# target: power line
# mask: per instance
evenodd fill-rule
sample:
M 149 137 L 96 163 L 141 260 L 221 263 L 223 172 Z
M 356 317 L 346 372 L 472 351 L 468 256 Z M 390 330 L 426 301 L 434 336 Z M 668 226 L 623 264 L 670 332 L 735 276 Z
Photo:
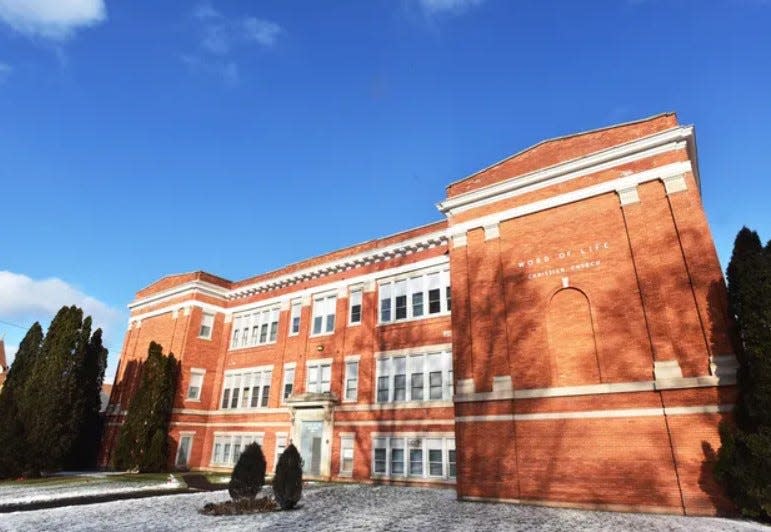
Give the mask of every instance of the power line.
M 29 328 L 30 327 L 25 327 L 20 325 L 5 321 L 6 320 L 0 320 L 0 323 L 6 325 L 18 328 L 24 330 L 28 330 Z

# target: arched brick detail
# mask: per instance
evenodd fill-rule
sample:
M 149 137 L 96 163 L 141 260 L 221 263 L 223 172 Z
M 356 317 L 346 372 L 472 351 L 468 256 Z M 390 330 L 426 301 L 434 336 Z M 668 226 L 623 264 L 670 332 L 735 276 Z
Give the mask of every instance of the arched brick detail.
M 551 298 L 546 317 L 547 334 L 551 359 L 551 380 L 553 386 L 566 386 L 590 384 L 596 384 L 601 382 L 595 335 L 589 300 L 583 292 L 573 287 L 559 289 Z

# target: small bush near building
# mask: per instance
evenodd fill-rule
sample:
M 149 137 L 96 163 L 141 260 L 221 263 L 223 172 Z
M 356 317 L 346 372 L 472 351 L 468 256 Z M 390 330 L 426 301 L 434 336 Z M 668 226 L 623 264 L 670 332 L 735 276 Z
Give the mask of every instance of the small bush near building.
M 232 474 L 228 489 L 232 499 L 237 502 L 243 499 L 254 499 L 265 483 L 266 462 L 260 446 L 255 441 L 247 446 L 241 454 Z
M 279 506 L 284 510 L 292 509 L 299 501 L 302 495 L 302 458 L 294 445 L 290 444 L 284 451 L 279 458 L 272 484 L 275 498 Z

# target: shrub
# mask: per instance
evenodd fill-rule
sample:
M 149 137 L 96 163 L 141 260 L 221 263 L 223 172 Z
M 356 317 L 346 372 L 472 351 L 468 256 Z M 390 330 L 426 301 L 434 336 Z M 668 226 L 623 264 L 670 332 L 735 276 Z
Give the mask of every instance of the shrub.
M 302 495 L 302 458 L 294 445 L 290 444 L 284 451 L 279 458 L 272 484 L 275 498 L 280 507 L 284 510 L 292 509 L 300 499 Z
M 260 446 L 255 441 L 246 447 L 240 456 L 238 461 L 233 471 L 228 488 L 230 496 L 235 502 L 244 499 L 254 499 L 264 484 L 265 480 L 266 462 Z

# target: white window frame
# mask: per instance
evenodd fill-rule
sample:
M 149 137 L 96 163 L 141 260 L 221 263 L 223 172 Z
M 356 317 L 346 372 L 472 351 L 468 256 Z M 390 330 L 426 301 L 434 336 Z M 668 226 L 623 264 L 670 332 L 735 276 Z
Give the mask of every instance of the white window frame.
M 190 456 L 192 452 L 193 445 L 195 434 L 195 432 L 189 431 L 191 432 L 185 431 L 187 432 L 179 432 L 179 440 L 175 456 L 174 467 L 188 467 L 190 462 Z M 187 454 L 185 462 L 182 464 L 179 463 L 180 453 L 182 449 L 182 443 L 184 438 L 189 438 L 189 444 L 187 450 Z
M 336 317 L 337 303 L 337 291 L 333 291 L 315 295 L 312 299 L 311 310 L 311 321 L 310 325 L 311 329 L 310 337 L 317 337 L 330 335 L 334 334 L 337 323 Z M 321 319 L 319 332 L 315 332 L 315 325 L 317 317 Z M 328 306 L 332 305 L 332 311 L 330 314 Z M 330 328 L 330 316 L 332 317 L 331 322 L 331 330 L 327 330 Z M 317 312 L 322 313 L 317 316 Z
M 290 300 L 290 307 L 289 330 L 288 336 L 295 336 L 299 335 L 300 330 L 302 322 L 301 320 L 302 312 L 302 299 L 300 298 Z M 295 332 L 294 328 L 295 318 L 297 321 L 297 329 Z
M 326 359 L 318 359 L 306 362 L 305 393 L 323 393 L 331 391 L 331 375 L 333 358 L 328 358 Z M 311 383 L 310 378 L 311 368 L 317 368 L 317 379 L 315 383 L 318 390 L 311 390 Z M 328 367 L 330 377 L 326 384 L 326 389 L 324 389 L 323 372 L 323 367 Z
M 206 372 L 206 370 L 201 368 L 190 368 L 190 378 L 186 392 L 185 397 L 185 401 L 190 402 L 200 402 L 201 395 Z M 197 393 L 194 397 L 190 397 L 190 393 L 193 382 L 194 376 L 199 377 L 200 375 L 200 384 L 198 387 Z
M 280 304 L 274 304 L 252 309 L 234 315 L 232 319 L 232 330 L 230 339 L 229 350 L 234 350 L 275 344 L 277 340 L 280 317 Z
M 444 401 L 451 401 L 453 396 L 453 378 L 452 353 L 450 348 L 433 348 L 431 349 L 405 350 L 377 355 L 375 359 L 375 377 L 373 383 L 373 402 L 379 404 L 395 404 Z M 420 374 L 422 374 L 422 398 L 413 398 L 412 374 L 417 372 L 413 371 L 413 363 L 417 360 L 422 360 Z M 431 398 L 431 374 L 437 371 L 441 372 L 441 397 Z M 404 400 L 395 401 L 395 375 L 404 375 Z M 387 378 L 387 399 L 379 400 L 381 377 Z M 396 368 L 403 363 L 404 367 L 404 373 L 396 373 Z M 429 362 L 438 362 L 438 369 L 432 368 Z
M 285 396 L 285 393 L 287 384 L 290 384 L 287 378 L 287 374 L 290 369 L 292 373 L 292 382 L 291 380 L 292 390 L 290 396 L 295 393 L 296 371 L 296 362 L 284 364 L 283 374 L 282 379 L 282 386 L 280 391 L 281 397 L 281 403 L 284 404 L 288 397 Z
M 362 321 L 363 301 L 363 286 L 359 286 L 350 288 L 348 298 L 348 325 L 349 327 L 361 325 Z M 357 304 L 359 308 L 358 313 L 359 314 L 357 322 L 353 320 L 353 309 Z
M 211 340 L 213 332 L 215 320 L 215 314 L 208 312 L 202 312 L 201 322 L 199 328 L 198 338 L 200 339 Z M 203 334 L 204 327 L 208 327 L 208 334 Z M 206 326 L 205 320 L 210 319 L 210 323 Z
M 342 390 L 343 402 L 357 402 L 360 379 L 359 380 L 360 368 L 360 355 L 350 355 L 345 357 L 344 361 L 345 365 L 344 378 Z M 348 397 L 348 386 L 349 380 L 355 380 L 355 387 L 353 397 Z M 354 376 L 350 375 L 350 365 L 354 364 L 356 365 L 356 371 Z
M 340 433 L 340 445 L 339 476 L 344 477 L 352 477 L 355 465 L 355 438 L 353 433 Z M 346 449 L 350 449 L 350 470 L 344 469 L 345 457 L 345 453 Z
M 273 368 L 272 364 L 263 366 L 226 370 L 224 374 L 218 406 L 218 410 L 241 411 L 252 411 L 269 408 L 268 404 L 262 406 L 266 385 L 268 389 L 267 401 L 269 402 L 272 385 Z M 258 396 L 257 406 L 251 406 L 255 392 L 256 387 Z M 233 406 L 234 389 L 238 391 L 237 405 Z M 244 390 L 248 390 L 248 395 L 244 394 Z M 227 403 L 223 405 L 227 394 Z
M 210 457 L 210 466 L 217 467 L 234 467 L 238 460 L 239 455 L 247 445 L 253 442 L 257 442 L 262 448 L 264 439 L 264 432 L 214 432 L 212 443 L 212 451 Z M 229 446 L 226 454 L 225 452 L 225 445 Z M 221 460 L 217 460 L 218 453 Z M 220 445 L 220 450 L 218 451 L 218 445 Z
M 450 289 L 450 275 L 448 266 L 444 265 L 439 268 L 435 267 L 408 272 L 399 275 L 377 280 L 378 290 L 378 325 L 384 325 L 409 321 L 427 319 L 449 315 L 451 308 Z M 439 290 L 439 310 L 431 313 L 429 295 L 432 290 Z M 397 302 L 400 297 L 404 297 L 404 305 L 399 305 L 399 309 L 404 308 L 404 315 L 397 319 Z M 388 319 L 384 319 L 384 308 L 388 308 Z M 429 286 L 435 278 L 437 286 Z M 416 313 L 416 308 L 421 311 Z
M 451 433 L 437 433 L 426 432 L 422 433 L 371 433 L 371 478 L 387 478 L 409 480 L 453 482 L 457 481 L 457 462 L 450 461 L 450 454 L 456 450 L 455 443 L 455 435 Z M 442 454 L 442 475 L 432 475 L 430 471 L 431 462 L 429 456 L 431 450 L 438 450 L 429 444 L 433 442 L 439 441 Z M 411 450 L 421 450 L 421 474 L 416 474 L 411 473 Z M 392 473 L 393 457 L 393 449 L 402 449 L 402 473 Z M 376 449 L 385 449 L 385 472 L 375 472 L 376 464 Z M 451 463 L 456 463 L 456 475 L 451 475 Z M 386 445 L 376 447 L 377 440 L 381 440 Z

